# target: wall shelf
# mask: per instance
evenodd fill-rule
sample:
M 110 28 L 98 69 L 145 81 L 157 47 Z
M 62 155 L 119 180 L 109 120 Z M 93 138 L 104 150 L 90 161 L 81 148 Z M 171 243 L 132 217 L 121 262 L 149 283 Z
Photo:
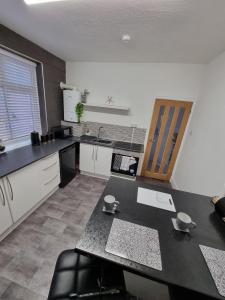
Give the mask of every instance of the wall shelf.
M 129 110 L 129 107 L 123 106 L 118 106 L 109 104 L 105 104 L 89 103 L 84 103 L 85 109 L 89 111 L 101 112 L 117 114 L 128 114 Z

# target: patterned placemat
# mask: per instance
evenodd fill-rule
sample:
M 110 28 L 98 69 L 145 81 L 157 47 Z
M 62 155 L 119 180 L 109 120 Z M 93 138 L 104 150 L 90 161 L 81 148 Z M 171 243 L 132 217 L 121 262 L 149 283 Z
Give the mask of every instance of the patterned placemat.
M 213 248 L 201 245 L 199 245 L 199 246 L 204 257 L 210 272 L 217 288 L 220 295 L 224 297 L 225 297 L 225 251 L 220 250 Z
M 110 253 L 144 265 L 160 271 L 162 270 L 162 266 L 160 248 L 158 231 L 154 229 L 142 226 L 132 223 L 115 218 L 113 221 L 112 225 L 105 250 Z

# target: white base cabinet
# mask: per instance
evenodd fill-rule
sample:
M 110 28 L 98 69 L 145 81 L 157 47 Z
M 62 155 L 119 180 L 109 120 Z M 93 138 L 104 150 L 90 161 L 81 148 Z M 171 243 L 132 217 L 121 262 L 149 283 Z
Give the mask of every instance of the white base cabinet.
M 80 171 L 91 173 L 94 173 L 94 158 L 95 152 L 94 154 L 95 148 L 95 146 L 93 145 L 80 143 L 80 166 L 79 164 Z
M 41 187 L 40 188 L 41 194 L 41 198 L 43 198 L 49 194 L 55 187 L 59 185 L 60 181 L 60 174 L 59 157 L 58 153 L 54 154 L 42 159 L 39 164 L 40 168 L 39 172 L 40 183 Z
M 57 188 L 60 181 L 60 176 L 59 157 L 58 153 L 53 154 L 29 165 L 0 179 L 0 235 L 3 233 L 13 225 L 18 222 L 26 215 L 45 198 L 47 199 L 48 195 Z
M 95 174 L 104 176 L 109 177 L 111 173 L 111 165 L 113 149 L 111 148 L 99 146 L 96 146 L 95 151 Z
M 2 234 L 9 228 L 13 225 L 13 222 L 9 208 L 7 199 L 6 198 L 5 190 L 4 188 L 3 181 L 4 180 L 0 179 L 0 235 Z
M 109 177 L 111 173 L 111 165 L 113 149 L 112 148 L 95 145 L 81 143 L 80 146 L 80 171 L 82 172 L 86 172 L 94 175 L 99 176 Z
M 39 167 L 38 162 L 30 165 L 20 170 L 9 175 L 5 180 L 5 184 L 7 187 L 7 192 L 9 201 L 9 205 L 12 213 L 13 221 L 15 222 L 18 220 L 34 206 L 41 200 L 39 178 L 39 174 L 38 169 Z

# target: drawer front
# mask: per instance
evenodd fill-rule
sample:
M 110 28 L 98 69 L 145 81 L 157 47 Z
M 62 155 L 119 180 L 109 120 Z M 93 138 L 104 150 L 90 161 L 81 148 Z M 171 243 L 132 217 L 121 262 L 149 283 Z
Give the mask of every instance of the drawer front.
M 47 170 L 56 164 L 59 164 L 59 157 L 58 153 L 59 152 L 55 153 L 44 158 L 40 160 L 40 167 L 42 171 L 43 171 Z
M 59 162 L 57 161 L 53 162 L 54 163 L 47 165 L 49 166 L 41 169 L 41 173 L 40 177 L 41 179 L 41 183 L 43 183 L 44 184 L 57 175 L 60 174 L 60 170 L 59 163 Z
M 54 154 L 42 159 L 41 161 L 40 168 L 40 176 L 41 190 L 42 198 L 44 197 L 51 192 L 54 188 L 58 186 L 60 182 L 60 172 L 59 157 L 58 152 Z
M 41 192 L 42 194 L 42 198 L 43 198 L 49 194 L 49 193 L 53 191 L 52 190 L 58 186 L 60 182 L 60 174 L 57 174 L 51 178 L 50 178 L 45 182 L 42 184 Z

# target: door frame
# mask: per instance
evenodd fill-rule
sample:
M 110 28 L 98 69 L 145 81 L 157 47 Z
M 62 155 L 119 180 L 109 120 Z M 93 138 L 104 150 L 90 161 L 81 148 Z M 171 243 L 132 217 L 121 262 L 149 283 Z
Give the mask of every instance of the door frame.
M 162 180 L 169 181 L 172 175 L 174 168 L 184 136 L 188 125 L 188 121 L 190 120 L 190 116 L 194 102 L 192 101 L 166 99 L 156 98 L 155 101 L 153 110 L 152 115 L 146 147 L 144 155 L 144 159 L 143 161 L 141 175 L 144 176 Z M 173 105 L 177 109 L 185 106 L 185 113 L 183 119 L 182 125 L 179 131 L 175 145 L 167 174 L 167 175 L 163 176 L 163 174 L 157 173 L 152 174 L 149 177 L 149 173 L 153 173 L 148 171 L 147 170 L 147 166 L 149 161 L 149 157 L 153 143 L 155 133 L 155 129 L 157 124 L 158 116 L 160 108 L 162 105 L 166 106 L 173 101 Z M 162 160 L 165 159 L 164 152 L 169 151 L 164 148 Z M 172 132 L 168 133 L 168 138 L 172 139 Z M 165 124 L 161 124 L 161 127 L 166 125 L 167 120 L 166 119 Z M 162 140 L 158 147 L 158 153 L 159 151 Z M 164 128 L 162 134 L 164 134 Z M 155 159 L 157 160 L 158 155 Z M 168 109 L 167 112 L 168 114 Z M 161 169 L 162 172 L 162 168 Z

